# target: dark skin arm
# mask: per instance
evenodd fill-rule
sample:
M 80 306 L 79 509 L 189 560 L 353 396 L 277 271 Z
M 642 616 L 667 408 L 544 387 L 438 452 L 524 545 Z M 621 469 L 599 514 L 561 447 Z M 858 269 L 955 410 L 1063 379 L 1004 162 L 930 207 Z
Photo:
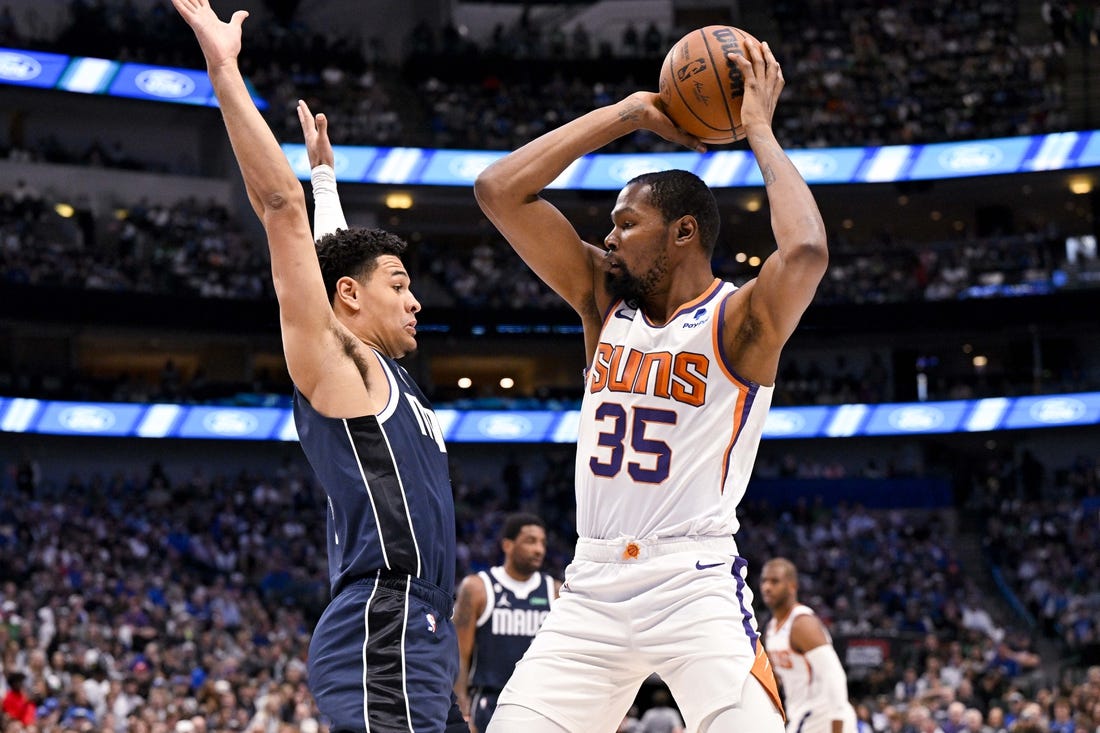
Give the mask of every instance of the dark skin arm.
M 456 630 L 459 650 L 459 673 L 454 685 L 454 689 L 460 710 L 473 732 L 477 733 L 472 724 L 468 686 L 470 672 L 476 644 L 475 639 L 477 627 L 477 620 L 485 610 L 487 599 L 485 587 L 480 577 L 476 575 L 467 575 L 459 586 L 453 618 L 453 622 Z

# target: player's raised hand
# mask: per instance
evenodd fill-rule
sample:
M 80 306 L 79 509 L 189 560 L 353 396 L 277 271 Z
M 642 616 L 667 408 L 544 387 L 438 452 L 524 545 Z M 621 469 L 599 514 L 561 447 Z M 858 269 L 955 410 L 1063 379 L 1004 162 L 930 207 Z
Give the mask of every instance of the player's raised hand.
M 728 58 L 738 65 L 744 79 L 744 94 L 741 109 L 741 120 L 746 129 L 755 124 L 759 124 L 771 127 L 774 111 L 785 83 L 780 65 L 766 42 L 762 43 L 746 37 L 743 42 L 747 53 L 744 55 L 733 53 L 728 54 Z
M 645 91 L 640 91 L 632 94 L 624 100 L 620 108 L 620 116 L 636 122 L 640 128 L 649 130 L 669 141 L 700 152 L 706 149 L 700 140 L 681 129 L 669 118 L 659 94 Z
M 206 60 L 208 68 L 212 69 L 227 63 L 234 63 L 241 50 L 242 25 L 249 12 L 241 10 L 235 11 L 228 22 L 221 21 L 207 0 L 172 0 L 172 4 L 195 33 Z
M 324 113 L 312 114 L 308 106 L 304 100 L 299 100 L 297 107 L 298 116 L 302 129 L 308 157 L 311 168 L 324 164 L 334 167 L 334 152 L 327 131 L 327 118 Z

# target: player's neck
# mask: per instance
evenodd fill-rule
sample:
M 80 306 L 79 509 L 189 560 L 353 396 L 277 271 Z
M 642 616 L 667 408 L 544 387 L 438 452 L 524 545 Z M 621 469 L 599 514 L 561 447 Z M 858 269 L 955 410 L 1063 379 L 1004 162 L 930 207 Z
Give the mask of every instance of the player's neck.
M 773 616 L 775 617 L 777 625 L 780 626 L 784 624 L 797 604 L 797 601 L 791 601 L 772 609 Z
M 669 321 L 683 306 L 700 297 L 713 285 L 715 277 L 709 267 L 704 269 L 692 269 L 689 273 L 687 267 L 683 266 L 684 272 L 676 277 L 666 290 L 647 298 L 641 305 L 646 317 L 654 323 L 663 325 Z
M 527 582 L 534 574 L 534 572 L 524 573 L 506 563 L 502 566 L 507 576 L 520 582 Z

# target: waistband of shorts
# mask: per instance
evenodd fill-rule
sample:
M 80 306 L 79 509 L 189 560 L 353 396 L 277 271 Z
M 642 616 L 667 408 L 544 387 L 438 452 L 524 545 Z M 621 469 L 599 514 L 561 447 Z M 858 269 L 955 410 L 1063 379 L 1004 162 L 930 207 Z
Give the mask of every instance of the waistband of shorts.
M 454 602 L 453 597 L 441 588 L 423 579 L 406 574 L 389 571 L 380 571 L 375 575 L 360 578 L 348 582 L 342 586 L 338 593 L 350 587 L 364 585 L 372 585 L 402 592 L 408 590 L 411 594 L 427 602 L 442 614 L 443 618 L 449 619 L 452 615 Z
M 732 536 L 695 536 L 691 537 L 644 539 L 621 538 L 612 540 L 579 539 L 576 546 L 575 559 L 599 562 L 633 562 L 670 554 L 689 552 L 716 552 L 732 555 L 738 555 L 737 543 Z

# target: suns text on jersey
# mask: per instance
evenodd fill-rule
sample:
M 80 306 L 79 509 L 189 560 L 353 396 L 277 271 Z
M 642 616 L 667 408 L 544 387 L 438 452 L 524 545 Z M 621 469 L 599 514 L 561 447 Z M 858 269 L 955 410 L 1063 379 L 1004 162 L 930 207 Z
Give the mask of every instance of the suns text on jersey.
M 626 350 L 623 346 L 602 342 L 597 347 L 589 387 L 590 392 L 597 393 L 603 390 L 651 395 L 698 407 L 705 403 L 709 360 L 706 355 L 689 352 L 642 352 L 635 349 Z

